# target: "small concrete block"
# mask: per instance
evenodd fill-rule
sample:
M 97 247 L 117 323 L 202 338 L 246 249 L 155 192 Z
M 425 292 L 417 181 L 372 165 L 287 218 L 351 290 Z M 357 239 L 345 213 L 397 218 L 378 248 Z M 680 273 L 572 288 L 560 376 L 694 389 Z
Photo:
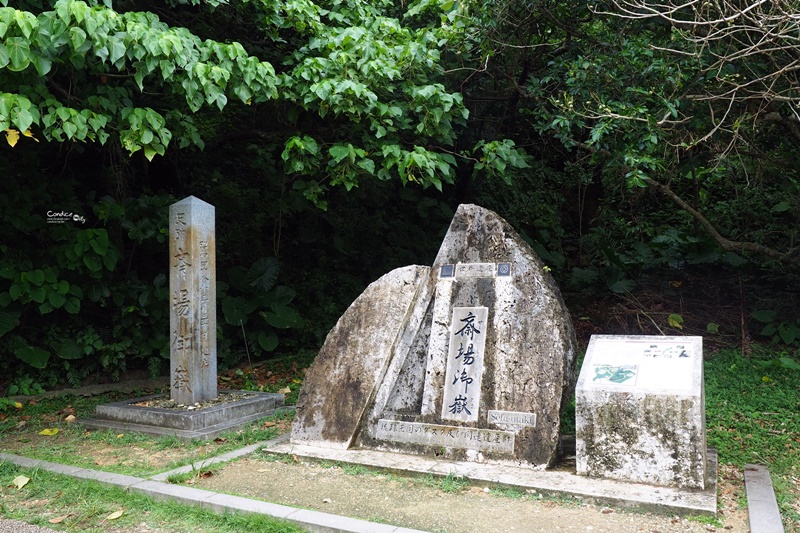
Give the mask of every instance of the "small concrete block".
M 295 508 L 226 494 L 213 493 L 213 495 L 203 501 L 202 506 L 218 513 L 229 511 L 236 511 L 269 515 L 278 518 L 285 519 L 290 515 L 297 511 Z
M 397 528 L 396 526 L 381 524 L 320 512 L 305 510 L 297 510 L 286 518 L 287 520 L 295 523 L 307 530 L 314 533 L 394 533 Z
M 764 465 L 747 464 L 744 471 L 750 528 L 752 533 L 785 533 L 783 527 L 769 471 Z
M 128 491 L 144 494 L 156 500 L 169 500 L 191 505 L 201 505 L 216 494 L 215 492 L 172 484 L 148 480 L 144 480 L 139 483 L 130 486 Z
M 702 337 L 627 336 L 592 335 L 576 387 L 576 470 L 577 474 L 671 487 L 705 489 L 707 464 L 702 345 Z

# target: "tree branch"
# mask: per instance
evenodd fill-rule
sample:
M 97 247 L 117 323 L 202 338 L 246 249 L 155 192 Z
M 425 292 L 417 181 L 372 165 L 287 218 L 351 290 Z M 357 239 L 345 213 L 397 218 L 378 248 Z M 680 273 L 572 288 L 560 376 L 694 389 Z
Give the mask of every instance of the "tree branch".
M 651 178 L 646 177 L 642 179 L 648 184 L 655 187 L 682 209 L 691 215 L 720 246 L 723 250 L 733 252 L 739 252 L 743 251 L 755 253 L 769 257 L 778 261 L 785 262 L 800 266 L 800 257 L 794 256 L 792 252 L 782 253 L 776 250 L 756 243 L 743 241 L 735 241 L 728 239 L 721 235 L 702 213 L 693 208 L 668 187 Z

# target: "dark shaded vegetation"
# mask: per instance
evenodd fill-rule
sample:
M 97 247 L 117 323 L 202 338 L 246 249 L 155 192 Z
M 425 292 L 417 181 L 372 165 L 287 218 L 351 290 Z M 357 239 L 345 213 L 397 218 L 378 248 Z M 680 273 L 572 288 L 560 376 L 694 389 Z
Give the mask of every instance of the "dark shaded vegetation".
M 228 84 L 195 76 L 179 53 L 143 49 L 141 58 L 121 56 L 113 66 L 97 58 L 99 44 L 76 30 L 56 53 L 42 45 L 18 48 L 0 74 L 4 86 L 0 114 L 8 142 L 0 153 L 0 393 L 32 393 L 51 386 L 165 372 L 168 359 L 167 214 L 168 205 L 190 194 L 216 205 L 219 361 L 221 369 L 317 349 L 338 317 L 367 284 L 397 266 L 431 263 L 457 205 L 473 202 L 500 213 L 530 242 L 558 279 L 584 342 L 591 333 L 700 334 L 709 346 L 735 346 L 749 357 L 753 342 L 770 344 L 775 365 L 796 372 L 800 342 L 800 276 L 796 267 L 800 209 L 796 137 L 787 134 L 794 116 L 780 98 L 748 101 L 703 100 L 736 73 L 742 78 L 770 63 L 764 54 L 742 58 L 734 71 L 714 75 L 668 22 L 601 15 L 582 2 L 411 3 L 356 2 L 271 5 L 199 3 L 193 6 L 143 2 L 113 3 L 119 14 L 153 10 L 167 29 L 185 27 L 200 38 L 242 42 L 243 53 L 270 63 L 275 71 L 257 74 L 219 58 L 215 66 L 231 74 Z M 16 11 L 5 40 L 20 46 L 27 37 Z M 47 2 L 24 2 L 16 8 L 40 17 L 51 8 Z M 48 213 L 72 213 L 85 219 L 48 224 Z M 23 120 L 22 97 L 39 110 L 40 119 Z M 111 36 L 107 44 L 134 50 L 138 43 Z M 76 118 L 82 109 L 108 120 L 102 124 Z M 679 56 L 658 48 L 667 42 L 687 53 Z M 720 126 L 718 118 L 729 106 L 731 120 Z M 58 11 L 81 3 L 53 2 Z M 191 45 L 204 54 L 211 41 Z M 40 64 L 46 53 L 54 66 L 49 70 Z M 173 62 L 180 77 L 166 76 Z M 85 33 L 73 14 L 69 24 Z M 364 57 L 375 61 L 364 74 Z

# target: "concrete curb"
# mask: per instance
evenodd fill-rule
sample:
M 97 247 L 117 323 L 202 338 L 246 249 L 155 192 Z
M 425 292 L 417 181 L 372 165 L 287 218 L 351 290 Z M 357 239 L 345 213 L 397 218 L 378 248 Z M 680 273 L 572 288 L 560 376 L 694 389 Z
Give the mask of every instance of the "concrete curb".
M 781 519 L 769 471 L 765 465 L 746 464 L 744 470 L 745 484 L 748 506 L 749 521 L 751 533 L 784 533 L 784 528 Z
M 232 512 L 236 511 L 261 514 L 288 521 L 313 533 L 427 533 L 423 531 L 377 523 L 315 511 L 307 510 L 199 489 L 170 484 L 164 482 L 76 467 L 4 453 L 0 453 L 0 461 L 7 461 L 21 467 L 36 468 L 55 473 L 117 486 L 126 490 L 146 495 L 156 500 L 167 500 L 206 508 L 216 513 Z M 230 453 L 238 456 L 247 454 L 242 449 Z

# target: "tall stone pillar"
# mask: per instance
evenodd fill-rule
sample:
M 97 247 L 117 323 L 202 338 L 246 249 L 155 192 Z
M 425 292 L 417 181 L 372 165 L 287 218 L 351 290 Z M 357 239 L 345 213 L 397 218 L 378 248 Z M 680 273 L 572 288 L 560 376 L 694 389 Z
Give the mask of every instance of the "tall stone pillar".
M 171 398 L 179 404 L 188 405 L 217 397 L 216 310 L 215 239 L 215 207 L 191 195 L 170 206 L 169 215 L 170 296 L 171 300 L 170 325 L 170 372 Z

